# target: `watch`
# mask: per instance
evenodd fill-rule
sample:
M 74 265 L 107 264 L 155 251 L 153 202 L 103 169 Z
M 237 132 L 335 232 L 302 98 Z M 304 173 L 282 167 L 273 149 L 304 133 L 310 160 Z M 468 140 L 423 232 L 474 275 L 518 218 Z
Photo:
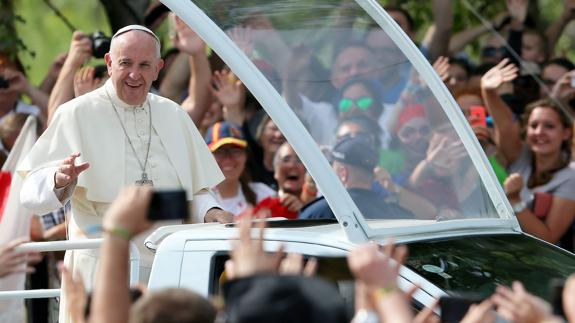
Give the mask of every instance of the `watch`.
M 512 204 L 512 208 L 515 214 L 518 214 L 522 212 L 527 208 L 527 203 L 523 200 L 516 203 Z

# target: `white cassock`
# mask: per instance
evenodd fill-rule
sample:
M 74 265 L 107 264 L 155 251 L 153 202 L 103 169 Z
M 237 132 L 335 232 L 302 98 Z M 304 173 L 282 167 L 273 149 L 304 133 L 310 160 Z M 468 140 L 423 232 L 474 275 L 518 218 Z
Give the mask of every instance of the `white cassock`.
M 142 178 L 142 169 L 146 156 L 150 131 L 150 112 L 151 116 L 151 144 L 145 171 L 156 189 L 169 189 L 182 188 L 187 191 L 192 222 L 204 222 L 204 216 L 209 209 L 219 206 L 208 189 L 218 184 L 224 177 L 199 132 L 186 112 L 177 104 L 165 98 L 149 93 L 145 103 L 138 107 L 131 106 L 118 99 L 112 83 L 109 79 L 102 87 L 66 103 L 59 107 L 50 126 L 38 140 L 27 157 L 18 167 L 18 173 L 26 178 L 21 193 L 21 202 L 35 214 L 44 214 L 60 207 L 71 197 L 72 216 L 68 226 L 69 240 L 100 237 L 100 233 L 86 233 L 86 228 L 101 225 L 103 215 L 123 187 L 134 183 Z M 88 288 L 92 288 L 98 253 L 97 249 L 66 252 L 65 262 L 72 270 L 75 276 L 80 275 Z M 76 164 L 89 161 L 90 167 L 79 176 L 76 185 L 60 190 L 54 190 L 54 175 L 61 161 L 74 152 L 80 152 L 81 156 L 76 159 Z M 140 280 L 147 283 L 154 255 L 144 247 L 143 241 L 150 232 L 161 225 L 180 223 L 163 221 L 133 240 L 140 252 Z M 68 322 L 62 316 L 64 299 L 60 306 L 60 322 Z

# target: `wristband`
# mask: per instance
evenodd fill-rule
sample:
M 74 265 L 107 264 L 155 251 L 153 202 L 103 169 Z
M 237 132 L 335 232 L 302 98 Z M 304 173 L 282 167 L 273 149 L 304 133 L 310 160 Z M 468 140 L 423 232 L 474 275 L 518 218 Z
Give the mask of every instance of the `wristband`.
M 515 214 L 518 214 L 524 211 L 527 207 L 527 203 L 524 201 L 519 201 L 519 202 L 512 204 L 512 208 Z
M 128 241 L 130 241 L 132 237 L 132 235 L 130 231 L 124 228 L 120 227 L 114 227 L 116 228 L 108 229 L 104 229 L 104 232 L 108 234 L 122 238 Z
M 381 287 L 383 288 L 379 288 L 374 291 L 374 296 L 378 302 L 385 297 L 390 294 L 396 291 L 396 288 L 392 287 Z

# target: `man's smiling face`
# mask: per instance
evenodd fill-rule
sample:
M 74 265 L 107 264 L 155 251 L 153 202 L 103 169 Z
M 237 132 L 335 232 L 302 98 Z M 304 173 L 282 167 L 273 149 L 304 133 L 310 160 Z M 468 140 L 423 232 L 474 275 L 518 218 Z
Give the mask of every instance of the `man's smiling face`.
M 117 36 L 114 40 L 109 53 L 105 57 L 109 75 L 110 75 L 118 96 L 121 100 L 130 105 L 141 105 L 145 100 L 153 81 L 157 79 L 159 72 L 163 66 L 163 60 L 158 56 L 157 43 L 153 36 L 143 31 L 133 30 Z

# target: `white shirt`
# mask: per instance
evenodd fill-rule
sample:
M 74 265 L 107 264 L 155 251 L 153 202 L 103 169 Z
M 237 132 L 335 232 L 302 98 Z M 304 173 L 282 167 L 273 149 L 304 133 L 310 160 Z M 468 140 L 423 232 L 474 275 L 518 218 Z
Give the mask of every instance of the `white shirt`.
M 222 209 L 232 213 L 236 216 L 240 215 L 244 211 L 249 207 L 253 207 L 246 199 L 241 186 L 240 186 L 236 195 L 232 197 L 226 198 L 221 197 L 221 196 L 217 190 L 217 188 L 214 188 L 215 195 L 218 203 L 222 206 Z M 277 192 L 265 184 L 257 182 L 251 182 L 248 184 L 252 190 L 256 195 L 256 203 L 258 203 L 262 200 L 268 197 L 277 195 Z

